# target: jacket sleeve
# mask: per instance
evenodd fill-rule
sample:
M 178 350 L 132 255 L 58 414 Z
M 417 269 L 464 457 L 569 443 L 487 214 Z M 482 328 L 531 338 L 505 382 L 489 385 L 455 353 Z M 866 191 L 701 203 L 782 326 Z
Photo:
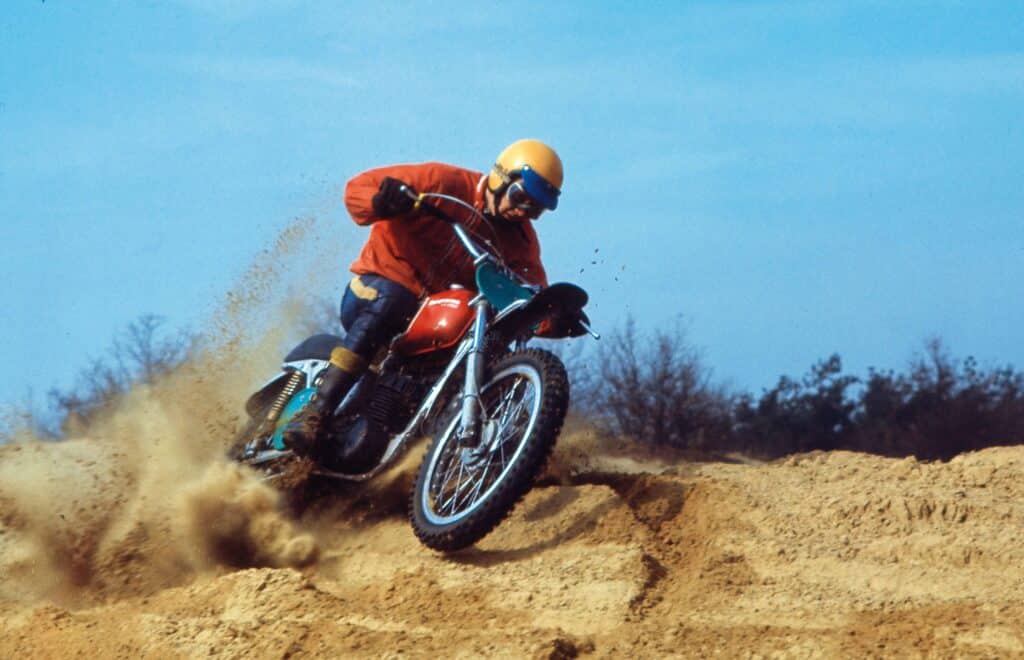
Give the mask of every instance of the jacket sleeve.
M 395 165 L 368 170 L 357 175 L 348 181 L 345 189 L 344 200 L 347 210 L 356 223 L 365 226 L 382 219 L 376 216 L 372 207 L 372 200 L 384 178 L 389 176 L 402 181 L 418 192 L 427 191 L 449 193 L 450 186 L 445 175 L 444 165 L 435 163 Z

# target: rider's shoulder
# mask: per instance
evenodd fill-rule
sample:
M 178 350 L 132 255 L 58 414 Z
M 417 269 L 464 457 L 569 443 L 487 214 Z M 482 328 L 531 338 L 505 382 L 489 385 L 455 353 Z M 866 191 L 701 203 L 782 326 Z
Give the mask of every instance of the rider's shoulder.
M 476 180 L 484 175 L 479 171 L 448 163 L 436 161 L 422 163 L 423 167 L 432 169 L 443 174 L 455 176 L 464 176 Z

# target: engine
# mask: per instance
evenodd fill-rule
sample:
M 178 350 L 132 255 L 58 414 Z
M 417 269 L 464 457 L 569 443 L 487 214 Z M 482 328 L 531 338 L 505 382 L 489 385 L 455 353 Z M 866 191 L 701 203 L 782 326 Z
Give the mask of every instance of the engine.
M 380 375 L 371 398 L 367 405 L 366 416 L 390 433 L 401 431 L 412 417 L 426 389 L 412 378 L 398 373 L 390 373 Z

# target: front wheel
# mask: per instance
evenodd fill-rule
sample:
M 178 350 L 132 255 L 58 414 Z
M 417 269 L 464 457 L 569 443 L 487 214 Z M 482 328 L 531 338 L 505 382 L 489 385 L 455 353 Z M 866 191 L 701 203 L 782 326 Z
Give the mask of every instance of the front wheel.
M 419 471 L 411 497 L 410 517 L 416 536 L 428 547 L 441 551 L 454 551 L 476 543 L 499 524 L 528 490 L 547 459 L 561 430 L 569 402 L 569 382 L 564 366 L 556 356 L 544 350 L 528 349 L 504 356 L 489 367 L 491 376 L 481 389 L 480 438 L 474 447 L 466 447 L 456 438 L 461 415 L 457 412 L 433 442 Z

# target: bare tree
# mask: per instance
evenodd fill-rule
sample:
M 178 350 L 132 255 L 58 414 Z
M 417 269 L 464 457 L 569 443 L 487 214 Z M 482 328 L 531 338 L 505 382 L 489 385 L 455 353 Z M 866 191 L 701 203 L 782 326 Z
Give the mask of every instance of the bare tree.
M 671 330 L 658 330 L 647 336 L 638 332 L 631 317 L 622 329 L 611 332 L 600 344 L 586 383 L 585 401 L 593 419 L 608 431 L 625 435 L 646 443 L 684 448 L 704 448 L 729 435 L 730 425 L 730 399 L 723 388 L 712 385 L 709 370 L 703 364 L 698 353 L 687 341 L 685 332 L 679 322 Z
M 74 386 L 69 390 L 52 389 L 49 393 L 50 403 L 57 417 L 56 429 L 62 435 L 79 428 L 97 415 L 108 409 L 116 399 L 137 383 L 151 383 L 184 362 L 194 348 L 196 338 L 185 332 L 167 333 L 163 330 L 164 318 L 147 313 L 132 322 L 114 338 L 104 357 L 91 359 L 89 365 L 78 373 Z

